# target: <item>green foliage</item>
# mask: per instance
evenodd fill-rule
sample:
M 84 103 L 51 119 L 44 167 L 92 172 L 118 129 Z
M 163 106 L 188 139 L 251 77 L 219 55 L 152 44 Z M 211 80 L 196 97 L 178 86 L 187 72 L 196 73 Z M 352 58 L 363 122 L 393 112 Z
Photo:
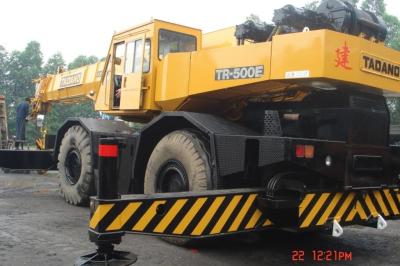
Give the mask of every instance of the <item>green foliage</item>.
M 15 135 L 15 129 L 16 123 L 15 118 L 16 114 L 15 109 L 18 104 L 23 101 L 25 97 L 30 97 L 34 95 L 35 87 L 31 80 L 38 78 L 41 72 L 41 66 L 43 62 L 43 57 L 40 48 L 40 44 L 35 41 L 30 41 L 23 51 L 14 51 L 9 55 L 8 59 L 4 64 L 4 69 L 5 75 L 0 83 L 4 84 L 1 94 L 5 95 L 6 99 L 8 118 L 8 127 L 10 132 L 10 136 Z M 36 131 L 35 126 L 29 123 L 26 130 L 27 130 L 28 141 L 32 142 L 36 135 Z
M 319 5 L 320 4 L 320 0 L 314 0 L 310 2 L 305 4 L 303 8 L 315 11 Z
M 89 101 L 85 102 L 81 102 L 74 104 L 53 104 L 51 111 L 47 115 L 45 119 L 45 125 L 47 129 L 48 134 L 55 134 L 60 126 L 67 118 L 74 117 L 98 118 L 99 118 L 98 112 L 95 112 L 94 109 L 93 102 Z
M 400 23 L 399 19 L 395 16 L 386 13 L 382 16 L 388 28 L 388 32 L 385 44 L 390 47 L 397 50 L 400 50 Z
M 22 52 L 18 51 L 14 51 L 11 53 L 7 68 L 8 71 L 7 76 L 7 81 L 8 80 L 6 96 L 11 103 L 19 102 L 28 96 L 34 96 L 35 87 L 31 80 L 38 78 L 41 72 L 41 66 L 43 62 L 43 58 L 42 54 L 40 50 L 40 45 L 37 41 L 33 41 L 28 43 L 26 47 Z
M 43 66 L 42 73 L 45 74 L 56 74 L 59 67 L 65 67 L 66 65 L 64 60 L 62 54 L 58 52 L 50 57 L 47 61 L 45 65 Z
M 247 18 L 246 16 L 246 20 L 249 20 L 255 23 L 256 24 L 262 24 L 264 23 L 260 18 L 259 16 L 254 14 L 250 14 Z
M 382 16 L 386 13 L 386 6 L 384 2 L 384 0 L 364 0 L 361 5 L 361 8 L 365 10 L 369 11 L 375 14 Z
M 315 11 L 320 4 L 321 2 L 321 0 L 313 0 L 305 4 L 303 8 L 311 10 L 314 10 Z M 360 0 L 348 0 L 346 1 L 354 5 L 355 6 L 357 6 L 359 1 Z
M 7 65 L 9 60 L 7 51 L 5 50 L 3 46 L 0 45 L 0 94 L 6 95 L 5 94 L 5 92 L 7 83 L 6 79 L 7 71 Z
M 96 56 L 89 56 L 89 57 L 82 55 L 81 55 L 76 58 L 68 65 L 68 69 L 71 70 L 83 66 L 95 63 L 99 60 L 98 59 Z
M 359 2 L 359 0 L 346 0 L 355 6 L 357 6 Z

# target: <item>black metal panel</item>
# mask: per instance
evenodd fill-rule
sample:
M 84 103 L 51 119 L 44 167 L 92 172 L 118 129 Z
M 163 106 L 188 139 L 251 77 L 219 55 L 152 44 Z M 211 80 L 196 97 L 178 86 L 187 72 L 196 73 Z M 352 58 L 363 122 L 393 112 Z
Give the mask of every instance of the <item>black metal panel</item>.
M 78 121 L 80 121 L 81 125 L 85 127 L 88 131 L 89 132 L 96 132 L 108 134 L 123 135 L 129 135 L 134 133 L 133 129 L 130 128 L 124 121 L 106 120 L 97 119 L 89 118 L 78 118 Z M 72 117 L 71 119 L 68 120 L 72 120 Z
M 52 156 L 52 150 L 0 150 L 0 167 L 5 168 L 11 169 L 42 170 L 56 170 L 56 164 Z
M 119 171 L 118 178 L 119 176 L 118 185 L 118 190 L 120 194 L 126 194 L 131 193 L 130 189 L 132 185 L 133 172 L 134 164 L 134 152 L 136 148 L 138 141 L 138 134 L 134 134 L 125 139 L 125 140 L 121 148 L 121 154 L 118 161 L 119 165 L 118 167 Z
M 242 136 L 217 135 L 216 135 L 215 138 L 217 161 L 219 175 L 223 176 L 238 172 L 243 171 L 244 167 L 245 157 L 245 144 L 246 138 Z
M 259 161 L 258 165 L 261 167 L 267 165 L 279 162 L 284 160 L 285 158 L 285 139 L 283 138 L 265 137 L 261 137 L 259 140 Z
M 56 135 L 52 134 L 46 134 L 45 139 L 45 149 L 47 150 L 54 149 L 55 143 Z
M 216 134 L 239 135 L 258 135 L 258 133 L 252 130 L 237 124 L 219 116 L 215 115 L 200 113 L 189 112 L 179 111 L 174 112 L 166 112 L 161 114 L 156 118 L 151 121 L 147 126 L 143 128 L 142 132 L 151 127 L 158 122 L 166 117 L 182 117 L 186 120 L 194 125 L 200 130 L 208 134 Z
M 247 140 L 256 140 L 259 144 L 258 153 L 258 162 L 254 162 L 260 167 L 283 161 L 285 160 L 285 138 L 266 136 L 258 136 L 246 135 L 242 136 L 238 135 L 234 136 L 230 135 L 215 135 L 216 150 L 219 174 L 222 176 L 231 174 L 243 171 L 245 167 L 245 152 Z

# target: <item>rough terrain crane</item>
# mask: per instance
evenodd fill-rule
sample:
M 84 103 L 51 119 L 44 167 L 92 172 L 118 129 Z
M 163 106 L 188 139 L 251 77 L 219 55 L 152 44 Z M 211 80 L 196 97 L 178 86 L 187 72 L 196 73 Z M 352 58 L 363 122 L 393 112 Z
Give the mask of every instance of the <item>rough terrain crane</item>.
M 34 113 L 45 113 L 51 103 L 86 97 L 92 99 L 96 110 L 131 121 L 148 123 L 136 133 L 122 122 L 80 118 L 69 118 L 58 131 L 52 151 L 5 151 L 0 154 L 3 167 L 58 168 L 62 194 L 70 204 L 85 204 L 95 192 L 95 184 L 99 182 L 98 156 L 112 157 L 118 155 L 118 172 L 114 174 L 117 184 L 117 195 L 167 193 L 163 196 L 124 196 L 107 201 L 94 198 L 92 202 L 90 228 L 95 238 L 125 232 L 135 232 L 186 237 L 199 237 L 264 229 L 271 226 L 292 227 L 303 230 L 332 226 L 334 234 L 340 235 L 342 224 L 368 224 L 383 228 L 387 219 L 398 218 L 400 214 L 399 173 L 399 148 L 389 145 L 389 113 L 384 95 L 400 93 L 400 53 L 383 45 L 387 29 L 381 18 L 369 12 L 357 9 L 345 1 L 325 1 L 314 11 L 287 6 L 275 11 L 274 25 L 249 22 L 236 26 L 205 34 L 200 30 L 159 20 L 155 20 L 114 34 L 105 61 L 38 79 Z M 121 146 L 99 145 L 101 138 L 116 137 L 122 139 Z M 186 238 L 174 239 L 178 242 L 186 242 Z

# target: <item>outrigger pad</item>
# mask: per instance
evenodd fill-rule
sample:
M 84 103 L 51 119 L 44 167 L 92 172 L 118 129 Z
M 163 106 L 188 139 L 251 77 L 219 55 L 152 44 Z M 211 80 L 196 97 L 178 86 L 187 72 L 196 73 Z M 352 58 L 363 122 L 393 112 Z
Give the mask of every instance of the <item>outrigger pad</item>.
M 74 265 L 77 266 L 105 266 L 103 265 L 112 266 L 125 266 L 134 264 L 137 260 L 137 256 L 133 253 L 122 251 L 117 251 L 113 250 L 110 254 L 102 254 L 97 251 L 80 257 L 77 259 Z

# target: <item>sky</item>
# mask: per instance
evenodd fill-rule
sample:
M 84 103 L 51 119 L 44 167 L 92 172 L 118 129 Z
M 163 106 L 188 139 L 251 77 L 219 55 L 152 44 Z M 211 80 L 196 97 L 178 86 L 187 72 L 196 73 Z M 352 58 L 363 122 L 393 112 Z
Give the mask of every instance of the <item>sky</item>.
M 4 46 L 7 51 L 18 50 L 23 50 L 27 43 L 33 39 L 40 43 L 45 59 L 57 52 L 61 52 L 67 63 L 79 55 L 94 55 L 98 57 L 105 57 L 113 33 L 148 21 L 154 18 L 168 21 L 200 29 L 207 32 L 243 23 L 248 15 L 255 14 L 265 21 L 270 22 L 273 14 L 273 10 L 281 7 L 287 4 L 291 4 L 300 7 L 312 0 L 283 0 L 279 1 L 263 0 L 252 0 L 240 1 L 228 0 L 200 1 L 178 0 L 114 0 L 110 1 L 90 0 L 69 0 L 65 1 L 53 0 L 2 0 L 0 12 L 0 45 Z M 400 17 L 400 0 L 385 0 L 388 13 Z

